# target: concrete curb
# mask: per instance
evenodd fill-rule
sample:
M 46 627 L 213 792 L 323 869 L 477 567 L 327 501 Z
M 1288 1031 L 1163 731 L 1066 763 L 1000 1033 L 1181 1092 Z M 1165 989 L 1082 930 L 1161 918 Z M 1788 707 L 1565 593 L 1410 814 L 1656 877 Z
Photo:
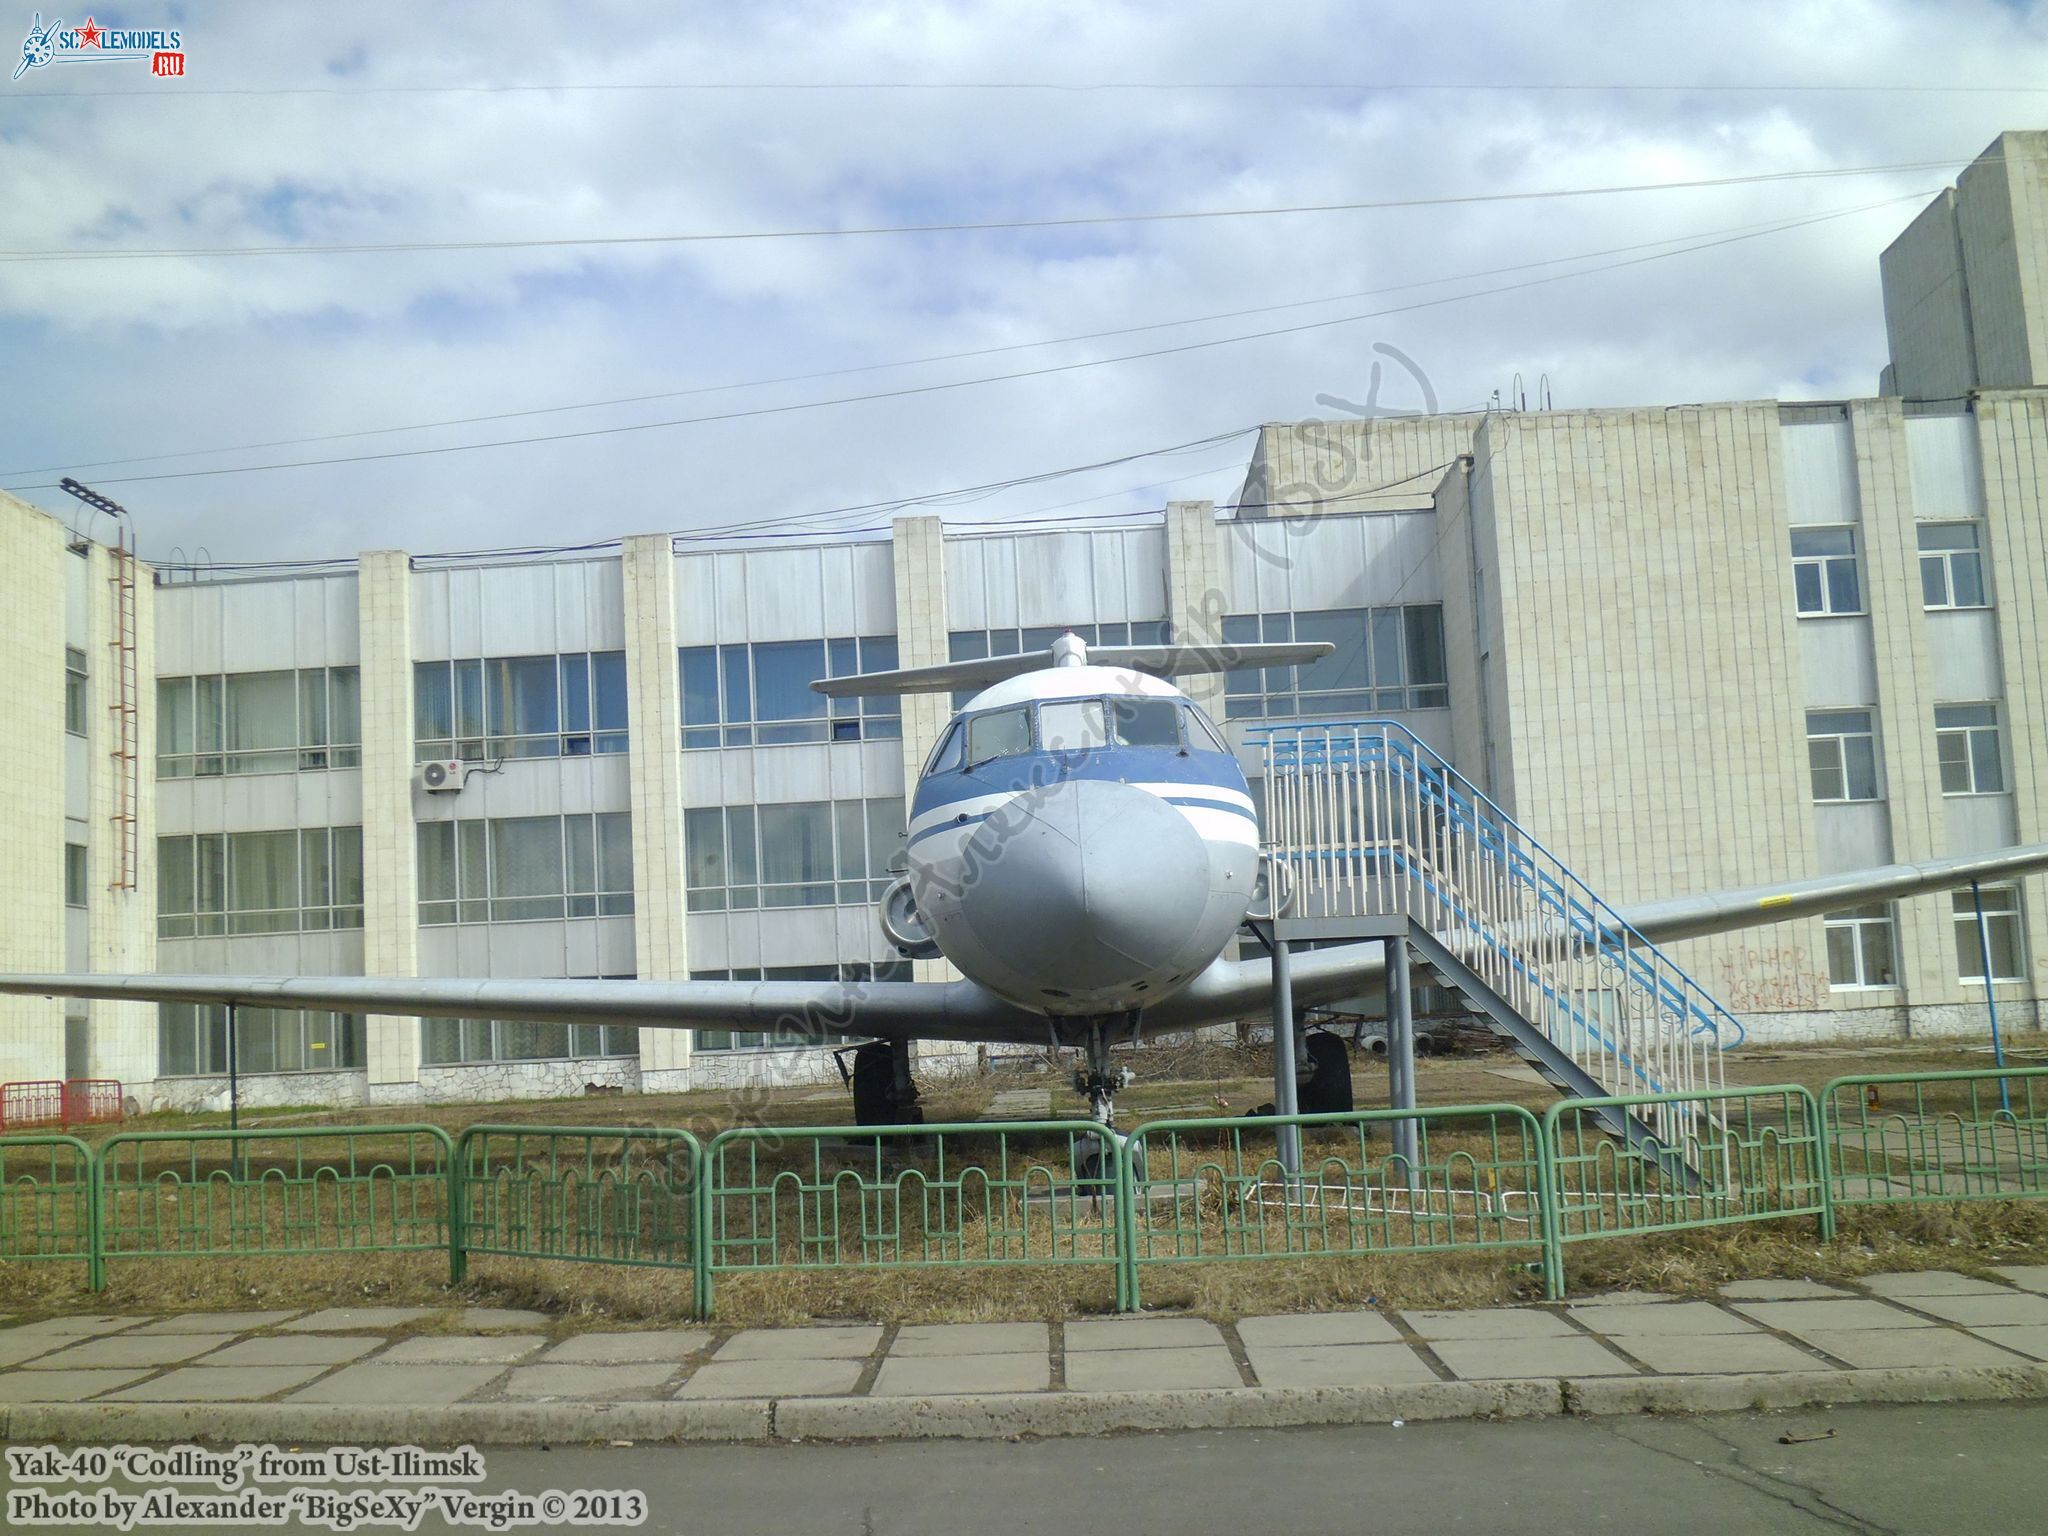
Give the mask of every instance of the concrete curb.
M 1983 1369 L 1935 1368 L 1702 1376 L 1610 1377 L 1345 1388 L 1240 1388 L 1186 1391 L 624 1402 L 491 1403 L 420 1407 L 289 1404 L 26 1404 L 0 1408 L 0 1441 L 93 1444 L 157 1442 L 508 1445 L 638 1442 L 769 1442 L 1056 1437 L 1136 1431 L 1307 1426 L 1648 1413 L 1695 1414 L 1863 1403 L 1940 1403 L 2048 1399 L 2048 1364 Z

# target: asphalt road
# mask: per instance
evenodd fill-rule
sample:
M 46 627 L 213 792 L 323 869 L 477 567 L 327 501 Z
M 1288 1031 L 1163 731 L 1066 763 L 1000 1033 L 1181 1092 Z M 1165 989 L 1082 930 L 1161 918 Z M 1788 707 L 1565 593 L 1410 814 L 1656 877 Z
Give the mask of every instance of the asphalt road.
M 1530 1533 L 1602 1531 L 1749 1536 L 1826 1532 L 1927 1533 L 1931 1536 L 2033 1536 L 2048 1530 L 2048 1403 L 1972 1406 L 1853 1407 L 1838 1411 L 1675 1419 L 1627 1418 L 1139 1435 L 1017 1443 L 962 1442 L 754 1447 L 487 1449 L 488 1489 L 641 1489 L 651 1508 L 643 1530 L 709 1536 L 809 1533 L 954 1536 L 958 1533 L 1230 1533 Z M 108 1528 L 70 1524 L 39 1527 L 56 1532 Z M 1825 1435 L 1834 1437 L 1787 1445 L 1779 1437 Z M 454 1529 L 430 1516 L 419 1530 Z

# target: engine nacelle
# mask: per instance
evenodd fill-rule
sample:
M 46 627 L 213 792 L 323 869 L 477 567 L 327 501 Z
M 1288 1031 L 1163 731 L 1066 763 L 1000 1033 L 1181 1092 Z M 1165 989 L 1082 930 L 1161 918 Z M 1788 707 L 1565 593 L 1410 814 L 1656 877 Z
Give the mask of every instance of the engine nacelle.
M 878 917 L 883 934 L 893 949 L 901 956 L 912 959 L 938 958 L 942 952 L 928 924 L 918 908 L 909 876 L 905 874 L 892 884 L 878 903 Z

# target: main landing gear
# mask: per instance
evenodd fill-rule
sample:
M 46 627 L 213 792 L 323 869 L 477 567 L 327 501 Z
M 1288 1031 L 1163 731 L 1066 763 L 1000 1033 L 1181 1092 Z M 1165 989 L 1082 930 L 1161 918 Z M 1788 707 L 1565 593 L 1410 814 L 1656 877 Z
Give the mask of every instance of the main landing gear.
M 858 1047 L 853 1053 L 851 1080 L 856 1125 L 908 1125 L 923 1124 L 924 1114 L 911 1072 L 910 1047 L 907 1041 L 874 1042 Z

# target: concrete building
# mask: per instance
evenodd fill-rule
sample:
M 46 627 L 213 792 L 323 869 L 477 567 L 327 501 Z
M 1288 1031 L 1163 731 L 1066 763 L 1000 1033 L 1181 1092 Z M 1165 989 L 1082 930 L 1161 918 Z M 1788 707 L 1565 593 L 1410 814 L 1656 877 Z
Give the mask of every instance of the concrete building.
M 498 564 L 369 552 L 351 569 L 122 584 L 122 557 L 23 503 L 0 497 L 0 733 L 15 755 L 0 783 L 0 842 L 8 862 L 0 968 L 425 975 L 720 977 L 899 976 L 872 914 L 901 837 L 904 791 L 948 711 L 944 697 L 824 702 L 811 678 L 1041 646 L 1066 627 L 1094 640 L 1331 638 L 1337 655 L 1312 667 L 1237 674 L 1192 688 L 1243 744 L 1259 722 L 1364 714 L 1409 724 L 1615 902 L 2048 839 L 2048 381 L 2043 381 L 2041 135 L 2007 135 L 1998 186 L 1974 168 L 1884 258 L 1893 367 L 1912 397 L 1282 423 L 1263 429 L 1235 509 L 1176 502 L 1157 521 L 1010 533 L 947 532 L 935 518 L 899 520 L 888 539 L 724 548 L 648 534 L 596 554 Z M 1969 898 L 1921 898 L 1679 947 L 1679 959 L 1762 1040 L 1980 1032 L 1989 987 L 2009 1028 L 2040 1028 L 2048 967 L 2048 896 L 1988 888 L 1989 983 Z M 825 1052 L 737 1034 L 243 1012 L 238 1065 L 255 1102 L 387 1102 L 835 1076 Z M 220 1094 L 228 1042 L 217 1011 L 0 997 L 0 1075 L 121 1077 L 144 1103 L 199 1104 Z M 1961 252 L 1948 295 L 1904 251 L 1945 208 Z M 2019 231 L 2017 249 L 1976 255 L 1978 228 Z

